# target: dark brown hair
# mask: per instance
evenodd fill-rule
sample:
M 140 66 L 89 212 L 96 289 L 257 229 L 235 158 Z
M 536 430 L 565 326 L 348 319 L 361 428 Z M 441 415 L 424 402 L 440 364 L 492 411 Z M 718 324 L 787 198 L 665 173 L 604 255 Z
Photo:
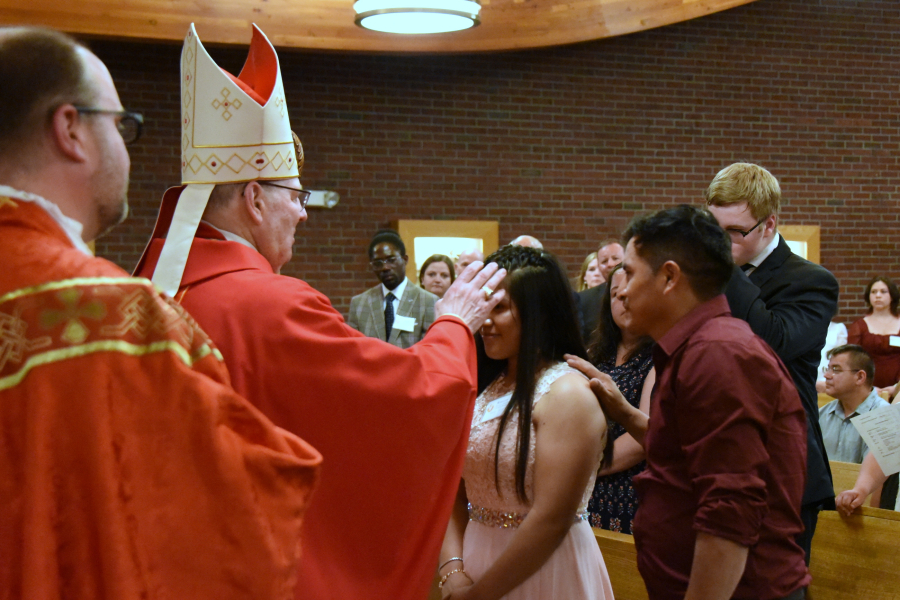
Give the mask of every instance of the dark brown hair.
M 875 366 L 873 360 L 866 350 L 859 345 L 849 344 L 845 344 L 834 348 L 828 351 L 826 355 L 828 359 L 846 353 L 849 357 L 848 364 L 853 371 L 864 371 L 866 375 L 866 382 L 871 388 L 874 384 Z
M 518 411 L 519 422 L 516 449 L 515 479 L 517 495 L 522 501 L 526 501 L 525 478 L 530 440 L 533 398 L 542 361 L 562 361 L 565 354 L 587 358 L 581 337 L 574 300 L 574 294 L 564 271 L 553 255 L 543 250 L 508 244 L 490 255 L 485 262 L 494 262 L 508 271 L 505 281 L 507 294 L 518 312 L 521 333 L 518 354 L 515 388 L 500 420 L 495 451 L 495 479 L 499 490 L 498 466 L 500 441 L 506 425 L 512 413 Z M 483 343 L 478 343 L 479 392 L 505 370 L 507 361 L 490 359 L 484 352 Z M 607 435 L 607 444 L 604 452 L 603 467 L 612 462 L 612 438 Z
M 0 118 L 0 156 L 7 158 L 11 150 L 20 155 L 23 144 L 30 145 L 39 131 L 48 125 L 54 110 L 62 104 L 90 104 L 96 96 L 96 91 L 86 76 L 85 64 L 77 49 L 82 46 L 69 36 L 52 30 L 39 28 L 14 28 L 0 31 Z
M 891 300 L 890 303 L 890 311 L 893 316 L 898 316 L 898 303 L 900 303 L 900 293 L 896 284 L 889 278 L 885 276 L 875 276 L 868 284 L 865 289 L 864 295 L 864 299 L 870 315 L 874 310 L 871 304 L 870 297 L 871 290 L 875 283 L 882 282 L 887 286 Z
M 588 350 L 589 359 L 592 364 L 597 365 L 616 359 L 618 348 L 623 338 L 621 330 L 614 320 L 611 311 L 611 292 L 613 276 L 622 268 L 618 265 L 610 271 L 606 286 L 599 308 L 597 326 L 591 335 Z M 654 344 L 653 339 L 648 336 L 643 336 L 640 340 L 638 346 L 625 358 L 626 362 Z

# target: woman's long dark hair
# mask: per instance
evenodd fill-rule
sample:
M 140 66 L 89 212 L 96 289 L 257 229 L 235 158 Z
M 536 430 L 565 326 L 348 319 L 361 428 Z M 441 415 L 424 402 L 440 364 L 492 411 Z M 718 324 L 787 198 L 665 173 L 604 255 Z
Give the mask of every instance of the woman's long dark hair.
M 898 303 L 900 303 L 900 293 L 896 284 L 889 278 L 885 276 L 875 276 L 868 284 L 865 289 L 864 298 L 868 310 L 867 314 L 871 314 L 875 311 L 871 303 L 870 296 L 871 290 L 875 283 L 880 282 L 884 283 L 888 288 L 890 299 L 890 311 L 893 316 L 898 316 Z
M 621 269 L 621 264 L 610 270 L 606 284 L 606 290 L 602 296 L 598 314 L 598 323 L 591 335 L 588 351 L 589 361 L 596 366 L 609 361 L 615 362 L 619 346 L 623 338 L 621 330 L 614 320 L 611 311 L 611 292 L 613 275 Z M 644 351 L 653 345 L 653 339 L 645 335 L 640 341 L 637 347 L 630 352 L 625 358 L 625 362 Z
M 581 338 L 572 289 L 563 270 L 553 255 L 542 250 L 517 246 L 506 246 L 487 257 L 486 263 L 494 262 L 508 271 L 505 281 L 506 292 L 517 311 L 521 332 L 518 352 L 515 390 L 501 417 L 495 450 L 495 481 L 499 493 L 499 450 L 503 432 L 513 411 L 518 411 L 519 423 L 516 450 L 515 479 L 517 495 L 522 502 L 526 501 L 525 478 L 530 442 L 533 399 L 540 367 L 545 362 L 563 361 L 563 354 L 572 354 L 586 359 L 587 355 Z M 506 367 L 506 360 L 494 360 L 487 357 L 478 335 L 479 392 L 483 391 Z M 608 438 L 603 462 L 611 461 L 611 445 Z

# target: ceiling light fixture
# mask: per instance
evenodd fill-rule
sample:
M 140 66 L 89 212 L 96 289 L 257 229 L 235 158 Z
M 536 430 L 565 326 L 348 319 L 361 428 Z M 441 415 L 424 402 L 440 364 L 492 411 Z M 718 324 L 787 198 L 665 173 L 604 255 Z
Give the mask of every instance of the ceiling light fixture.
M 358 0 L 353 4 L 356 15 L 355 24 L 371 30 L 388 33 L 413 34 L 429 34 L 459 31 L 476 26 L 480 23 L 479 19 L 480 3 L 476 0 Z

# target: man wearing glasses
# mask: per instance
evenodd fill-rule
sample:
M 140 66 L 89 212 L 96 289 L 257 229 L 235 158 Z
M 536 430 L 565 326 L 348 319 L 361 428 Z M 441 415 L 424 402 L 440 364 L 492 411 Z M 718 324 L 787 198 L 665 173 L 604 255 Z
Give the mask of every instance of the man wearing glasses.
M 298 530 L 322 457 L 297 437 L 278 429 L 232 389 L 221 356 L 204 332 L 174 302 L 158 293 L 148 281 L 132 278 L 111 262 L 94 257 L 86 244 L 125 218 L 130 161 L 126 146 L 140 137 L 141 116 L 124 111 L 109 72 L 97 57 L 65 35 L 41 28 L 0 28 L 0 334 L 0 596 L 14 598 L 120 599 L 125 600 L 176 598 L 231 599 L 280 597 L 293 579 Z
M 461 474 L 475 394 L 476 370 L 474 333 L 505 292 L 493 293 L 506 273 L 493 265 L 470 264 L 434 309 L 437 318 L 421 342 L 404 350 L 351 329 L 325 296 L 301 280 L 277 274 L 291 255 L 296 225 L 306 218 L 306 194 L 300 187 L 302 148 L 292 140 L 277 55 L 261 31 L 255 28 L 246 65 L 238 77 L 226 74 L 207 54 L 191 26 L 182 54 L 182 186 L 167 191 L 154 234 L 137 272 L 158 281 L 192 314 L 221 350 L 236 388 L 279 426 L 304 438 L 323 454 L 322 474 L 303 524 L 297 596 L 305 600 L 335 599 L 418 600 L 427 596 Z
M 706 190 L 705 198 L 708 209 L 730 237 L 735 267 L 726 294 L 733 316 L 745 320 L 753 331 L 773 348 L 790 372 L 806 411 L 808 430 L 807 480 L 801 512 L 805 530 L 797 540 L 805 552 L 808 562 L 819 509 L 834 507 L 834 492 L 818 419 L 817 393 L 815 387 L 821 350 L 825 342 L 829 322 L 837 310 L 838 283 L 829 271 L 794 254 L 777 230 L 781 191 L 778 181 L 769 171 L 755 164 L 735 163 L 720 171 Z
M 370 337 L 376 337 L 401 348 L 407 348 L 420 341 L 434 321 L 434 307 L 438 297 L 416 285 L 411 285 L 405 272 L 408 259 L 403 241 L 397 232 L 390 230 L 380 230 L 371 240 L 368 251 L 370 269 L 382 284 L 352 298 L 347 321 L 348 325 Z
M 828 352 L 829 364 L 823 368 L 826 385 L 825 389 L 826 393 L 836 399 L 819 409 L 819 420 L 829 460 L 860 464 L 868 453 L 868 446 L 850 421 L 854 416 L 890 405 L 874 389 L 875 366 L 871 356 L 859 345 L 843 345 L 834 348 Z

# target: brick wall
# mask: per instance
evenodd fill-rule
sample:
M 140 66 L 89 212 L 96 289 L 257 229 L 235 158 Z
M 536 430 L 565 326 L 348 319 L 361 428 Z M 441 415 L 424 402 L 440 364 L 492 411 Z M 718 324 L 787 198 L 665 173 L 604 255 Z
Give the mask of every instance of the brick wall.
M 293 127 L 303 139 L 307 160 L 302 183 L 309 188 L 338 190 L 342 198 L 335 210 L 313 209 L 299 230 L 294 259 L 284 272 L 303 278 L 328 295 L 339 310 L 345 312 L 351 296 L 376 283 L 366 268 L 365 249 L 372 232 L 396 219 L 498 219 L 502 243 L 524 232 L 535 235 L 562 258 L 573 275 L 599 240 L 618 234 L 634 214 L 678 203 L 696 203 L 716 170 L 738 159 L 761 163 L 780 178 L 784 196 L 782 223 L 821 225 L 823 264 L 835 273 L 842 285 L 841 318 L 847 322 L 861 315 L 863 285 L 875 273 L 900 278 L 900 257 L 897 252 L 900 121 L 900 5 L 894 0 L 759 0 L 748 5 L 686 23 L 619 38 L 546 50 L 463 56 L 392 56 L 280 51 Z M 179 46 L 97 41 L 91 45 L 111 69 L 125 105 L 147 117 L 145 136 L 132 151 L 132 219 L 98 243 L 98 253 L 131 270 L 150 232 L 162 190 L 179 182 Z M 247 48 L 209 48 L 215 59 L 234 73 L 240 69 Z

